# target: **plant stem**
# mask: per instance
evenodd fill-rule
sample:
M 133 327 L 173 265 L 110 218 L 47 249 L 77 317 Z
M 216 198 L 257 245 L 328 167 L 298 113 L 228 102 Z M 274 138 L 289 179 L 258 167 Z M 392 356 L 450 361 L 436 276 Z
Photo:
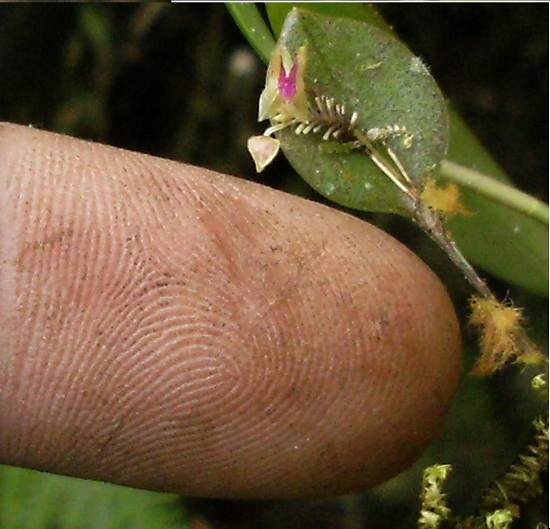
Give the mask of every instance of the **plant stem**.
M 479 172 L 458 164 L 449 160 L 444 160 L 441 164 L 441 174 L 447 179 L 477 192 L 477 193 L 518 211 L 524 213 L 530 217 L 548 226 L 549 222 L 549 214 L 548 205 L 532 196 L 517 189 Z
M 447 255 L 463 274 L 466 279 L 478 294 L 483 298 L 496 300 L 493 294 L 486 284 L 481 278 L 476 271 L 463 255 L 450 235 L 445 228 L 439 212 L 427 206 L 418 198 L 415 210 L 415 220 L 438 245 L 444 250 Z
M 254 3 L 234 2 L 226 2 L 226 6 L 235 21 L 240 29 L 259 56 L 266 64 L 268 64 L 275 45 L 275 41 L 273 36 L 255 4 Z

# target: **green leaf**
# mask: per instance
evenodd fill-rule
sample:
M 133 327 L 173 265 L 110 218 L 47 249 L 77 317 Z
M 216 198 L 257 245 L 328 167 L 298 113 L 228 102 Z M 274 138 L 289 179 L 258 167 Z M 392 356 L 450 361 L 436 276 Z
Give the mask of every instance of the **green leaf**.
M 454 237 L 466 257 L 474 264 L 512 284 L 520 286 L 540 295 L 548 296 L 548 225 L 535 221 L 528 213 L 517 211 L 513 206 L 504 206 L 497 197 L 484 196 L 474 189 L 459 184 L 464 203 L 472 215 L 453 218 L 449 224 Z M 448 159 L 454 162 L 509 184 L 511 181 L 456 113 L 450 108 L 450 126 L 451 132 Z M 334 3 L 327 2 L 303 5 L 308 9 L 329 14 L 336 14 L 375 24 L 392 35 L 392 30 L 378 15 L 375 8 L 366 4 Z M 282 27 L 282 22 L 296 3 L 267 3 L 266 7 L 274 31 L 277 35 Z M 443 178 L 450 178 L 444 172 Z
M 435 171 L 445 152 L 448 139 L 448 122 L 445 103 L 436 84 L 423 63 L 396 39 L 375 27 L 350 19 L 325 16 L 295 8 L 287 18 L 278 43 L 295 57 L 302 46 L 307 48 L 306 90 L 314 96 L 325 96 L 334 100 L 335 104 L 345 105 L 348 118 L 357 113 L 357 128 L 365 132 L 374 129 L 401 128 L 404 132 L 388 135 L 387 143 L 394 151 L 412 179 L 421 188 L 425 178 Z M 361 210 L 392 212 L 409 215 L 411 210 L 406 196 L 385 176 L 364 151 L 342 152 L 341 147 L 321 140 L 322 133 L 298 135 L 288 128 L 278 135 L 283 151 L 296 170 L 317 191 L 339 204 Z
M 349 18 L 367 23 L 386 31 L 388 30 L 388 26 L 376 10 L 362 3 L 342 2 L 344 3 L 324 2 L 315 2 L 305 5 L 302 3 L 270 2 L 266 4 L 269 20 L 274 31 L 277 36 L 281 33 L 286 18 L 294 7 L 302 7 L 310 11 L 326 15 L 344 18 Z
M 275 41 L 272 35 L 254 3 L 232 2 L 227 2 L 226 6 L 242 32 L 253 46 L 258 55 L 264 62 L 268 62 L 274 47 Z
M 548 225 L 537 220 L 513 207 L 501 204 L 497 196 L 493 197 L 484 196 L 474 189 L 460 185 L 461 194 L 464 205 L 472 214 L 468 216 L 458 216 L 449 222 L 450 229 L 464 255 L 474 264 L 513 284 L 527 289 L 539 295 L 548 296 L 548 276 L 549 262 Z M 490 176 L 501 182 L 510 183 L 510 180 L 469 130 L 456 113 L 451 112 L 451 138 L 448 158 L 456 163 Z M 444 173 L 442 177 L 450 177 Z

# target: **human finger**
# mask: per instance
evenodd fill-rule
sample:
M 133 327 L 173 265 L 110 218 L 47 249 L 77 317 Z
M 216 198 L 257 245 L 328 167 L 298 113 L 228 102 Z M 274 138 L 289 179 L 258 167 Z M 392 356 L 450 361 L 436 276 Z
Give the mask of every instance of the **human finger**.
M 216 497 L 295 497 L 333 495 L 359 490 L 385 480 L 411 463 L 436 434 L 450 405 L 458 381 L 460 341 L 456 317 L 444 288 L 427 266 L 395 240 L 374 227 L 335 210 L 249 182 L 186 165 L 6 123 L 0 127 L 0 422 L 0 460 L 5 463 L 150 489 Z

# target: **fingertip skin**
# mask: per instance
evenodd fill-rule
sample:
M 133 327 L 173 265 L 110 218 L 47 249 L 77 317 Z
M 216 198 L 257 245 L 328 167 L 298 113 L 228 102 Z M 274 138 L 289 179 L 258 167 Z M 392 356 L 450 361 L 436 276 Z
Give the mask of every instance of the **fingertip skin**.
M 444 288 L 429 268 L 397 241 L 376 228 L 341 212 L 239 179 L 195 167 L 20 126 L 0 124 L 0 424 L 0 462 L 144 488 L 198 496 L 245 498 L 288 498 L 336 495 L 361 490 L 386 480 L 411 464 L 436 435 L 450 407 L 460 376 L 460 335 L 455 312 Z

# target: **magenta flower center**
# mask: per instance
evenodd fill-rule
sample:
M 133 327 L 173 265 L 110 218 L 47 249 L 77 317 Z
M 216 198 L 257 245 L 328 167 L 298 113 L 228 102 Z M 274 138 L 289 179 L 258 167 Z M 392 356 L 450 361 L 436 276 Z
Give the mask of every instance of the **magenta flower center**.
M 297 80 L 298 64 L 294 64 L 288 75 L 283 66 L 280 70 L 278 84 L 279 91 L 284 102 L 291 101 L 295 97 L 297 89 Z

